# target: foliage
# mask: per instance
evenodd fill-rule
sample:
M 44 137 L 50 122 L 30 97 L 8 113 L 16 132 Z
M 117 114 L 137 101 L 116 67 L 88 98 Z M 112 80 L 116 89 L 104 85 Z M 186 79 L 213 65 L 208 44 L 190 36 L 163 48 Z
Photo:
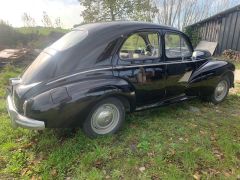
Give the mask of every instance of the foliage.
M 23 13 L 22 19 L 25 27 L 34 27 L 36 24 L 35 19 L 30 16 L 30 15 L 25 12 L 26 13 Z
M 35 48 L 40 48 L 40 49 L 44 48 L 55 41 L 68 31 L 68 30 L 63 29 L 59 28 L 41 27 L 30 27 L 14 28 L 7 24 L 2 22 L 1 24 L 0 22 L 0 50 L 4 48 L 16 48 L 24 46 L 24 47 Z
M 42 22 L 45 27 L 53 27 L 53 25 L 51 19 L 45 10 L 44 12 L 43 10 L 43 15 Z
M 37 34 L 43 36 L 47 36 L 51 34 L 52 32 L 61 33 L 65 34 L 65 33 L 69 32 L 69 30 L 60 28 L 56 28 L 46 27 L 36 26 L 38 27 L 27 27 L 13 28 L 18 32 L 24 34 L 32 34 L 30 33 Z
M 25 43 L 24 38 L 22 38 L 21 34 L 17 32 L 14 28 L 7 24 L 2 21 L 1 23 L 0 21 L 0 46 L 4 46 L 5 48 L 5 46 L 12 47 L 15 43 L 15 45 L 21 42 Z
M 125 0 L 90 0 L 79 0 L 80 4 L 85 8 L 81 15 L 82 15 L 84 19 L 84 23 L 96 22 L 107 21 L 124 20 L 128 19 L 132 20 L 153 21 L 156 13 L 157 13 L 157 9 L 155 5 L 149 0 L 131 0 L 133 1 Z
M 179 27 L 177 28 L 182 29 L 187 26 L 196 22 L 200 21 L 204 19 L 220 12 L 231 7 L 235 6 L 239 4 L 239 1 L 229 0 L 218 0 L 214 1 L 208 0 L 154 0 L 154 2 L 156 2 L 159 12 L 156 17 L 159 23 L 171 26 Z
M 135 0 L 79 0 L 80 4 L 84 7 L 84 11 L 81 14 L 84 20 L 84 23 L 97 22 L 105 21 L 126 20 L 145 21 L 150 22 L 154 22 L 158 21 L 159 24 L 178 27 L 180 29 L 211 16 L 224 10 L 231 7 L 238 5 L 238 1 L 223 0 L 224 2 L 220 1 L 198 0 Z
M 59 17 L 58 16 L 55 20 L 54 27 L 59 28 L 63 27 L 62 26 L 61 18 Z
M 195 28 L 191 26 L 186 26 L 184 30 L 185 32 L 189 37 L 191 41 L 194 48 L 196 47 L 199 42 L 200 42 L 201 38 L 199 35 L 199 30 L 196 26 Z
M 1 89 L 0 102 L 0 178 L 3 179 L 161 179 L 191 179 L 200 177 L 202 179 L 237 179 L 240 173 L 238 166 L 240 162 L 240 145 L 239 141 L 240 133 L 240 84 L 236 84 L 235 88 L 224 102 L 217 106 L 197 100 L 130 114 L 128 114 L 126 123 L 122 131 L 115 135 L 92 140 L 84 136 L 81 130 L 66 130 L 48 129 L 43 131 L 37 132 L 20 128 L 13 130 L 10 125 L 10 121 L 5 108 L 4 90 L 7 83 L 7 79 L 18 75 L 20 72 L 13 67 L 8 67 L 0 72 L 0 85 Z M 193 112 L 189 110 L 191 106 L 199 109 L 199 112 Z

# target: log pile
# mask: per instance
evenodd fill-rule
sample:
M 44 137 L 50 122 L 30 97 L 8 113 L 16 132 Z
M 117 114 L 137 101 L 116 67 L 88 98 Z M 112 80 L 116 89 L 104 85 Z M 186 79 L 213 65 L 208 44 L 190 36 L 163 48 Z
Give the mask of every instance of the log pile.
M 232 61 L 236 62 L 240 62 L 240 52 L 239 51 L 235 51 L 230 49 L 226 50 L 221 54 L 224 56 L 224 57 Z

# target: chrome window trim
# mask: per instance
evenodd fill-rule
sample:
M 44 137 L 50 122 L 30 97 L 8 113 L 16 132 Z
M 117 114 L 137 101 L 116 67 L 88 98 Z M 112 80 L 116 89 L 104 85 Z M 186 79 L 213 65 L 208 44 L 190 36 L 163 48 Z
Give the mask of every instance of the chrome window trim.
M 160 34 L 159 30 L 155 29 L 156 30 L 150 29 L 143 29 L 141 30 L 140 30 L 130 33 L 125 36 L 124 37 L 123 41 L 122 41 L 120 46 L 118 48 L 117 53 L 116 53 L 118 57 L 118 62 L 119 60 L 122 61 L 145 61 L 150 59 L 151 60 L 158 60 L 162 58 L 163 57 L 163 53 L 162 48 L 163 47 L 161 39 L 161 32 Z M 152 33 L 156 33 L 158 35 L 159 45 L 159 56 L 157 57 L 149 57 L 145 59 L 144 58 L 132 59 L 134 58 L 130 59 L 132 58 L 126 59 L 122 59 L 120 55 L 120 52 L 123 45 L 129 37 L 135 34 L 139 33 L 141 32 Z
M 118 66 L 116 66 L 112 69 L 117 69 L 128 68 L 141 67 L 152 66 L 165 65 L 174 64 L 189 63 L 196 62 L 192 60 L 183 60 L 185 61 L 178 60 L 180 61 L 169 62 L 165 61 L 167 62 L 163 62 L 151 64 L 145 64 L 133 65 L 129 65 L 123 66 L 125 65 Z M 207 59 L 200 59 L 196 61 L 202 61 Z
M 166 39 L 166 34 L 175 34 L 180 36 L 181 39 L 182 37 L 185 41 L 190 52 L 191 52 L 191 47 L 189 45 L 190 41 L 189 43 L 185 36 L 186 35 L 180 32 L 169 30 L 165 32 L 164 35 L 164 41 L 165 47 L 164 52 L 165 50 L 165 55 L 169 60 L 170 62 L 171 59 L 182 58 L 186 58 L 190 56 L 183 56 L 185 57 L 181 56 L 177 57 L 178 56 L 174 57 L 168 57 L 166 53 L 166 41 L 165 37 Z M 192 54 L 194 51 L 193 49 Z

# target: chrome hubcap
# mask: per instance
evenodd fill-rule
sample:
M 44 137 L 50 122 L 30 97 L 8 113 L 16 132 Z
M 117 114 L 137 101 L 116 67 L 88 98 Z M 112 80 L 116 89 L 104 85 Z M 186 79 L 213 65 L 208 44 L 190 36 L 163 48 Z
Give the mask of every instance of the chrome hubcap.
M 214 95 L 216 100 L 219 101 L 223 100 L 227 93 L 228 88 L 228 84 L 226 80 L 222 80 L 222 81 L 218 83 L 217 87 L 215 89 Z
M 115 128 L 118 123 L 120 117 L 118 108 L 113 104 L 103 104 L 95 111 L 91 119 L 91 126 L 94 132 L 98 134 L 106 134 L 110 132 Z

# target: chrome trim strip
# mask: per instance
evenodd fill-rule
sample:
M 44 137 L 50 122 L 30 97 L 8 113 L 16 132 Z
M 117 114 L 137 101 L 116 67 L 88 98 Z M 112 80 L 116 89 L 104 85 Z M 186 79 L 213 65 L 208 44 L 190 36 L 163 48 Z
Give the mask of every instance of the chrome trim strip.
M 186 61 L 182 61 L 176 62 L 177 61 L 173 62 L 166 62 L 151 64 L 145 64 L 135 65 L 117 66 L 112 69 L 114 69 L 130 68 L 139 67 L 154 66 L 163 65 L 176 64 L 187 63 L 191 63 L 195 61 L 190 60 L 188 61 L 184 60 Z M 198 61 L 202 61 L 207 59 L 201 59 L 199 60 L 195 60 Z
M 92 72 L 106 70 L 122 69 L 129 68 L 138 67 L 155 66 L 162 65 L 175 64 L 186 63 L 190 63 L 196 61 L 202 61 L 207 59 L 200 59 L 198 60 L 193 60 L 195 61 L 191 60 L 187 61 L 186 60 L 177 62 L 178 61 L 172 62 L 166 62 L 151 64 L 147 64 L 133 65 L 119 66 L 104 68 L 94 69 L 81 72 L 80 72 L 66 76 L 63 77 L 52 81 L 47 83 L 46 85 L 49 85 L 55 83 L 59 81 L 64 80 L 68 78 L 73 77 L 78 75 L 87 73 Z
M 62 80 L 72 77 L 78 75 L 91 72 L 97 71 L 108 70 L 112 70 L 112 67 L 108 67 L 110 68 L 106 68 L 94 69 L 86 71 L 76 73 L 71 75 L 65 76 L 56 80 L 50 82 L 45 85 L 49 85 Z
M 14 86 L 21 83 L 22 80 L 19 78 L 10 78 L 9 81 L 10 86 Z
M 8 113 L 11 119 L 12 125 L 14 128 L 21 127 L 31 129 L 39 130 L 43 130 L 45 127 L 45 123 L 42 121 L 37 120 L 28 118 L 27 117 L 22 115 L 17 112 L 13 104 L 11 96 L 9 95 L 7 98 L 7 105 Z

